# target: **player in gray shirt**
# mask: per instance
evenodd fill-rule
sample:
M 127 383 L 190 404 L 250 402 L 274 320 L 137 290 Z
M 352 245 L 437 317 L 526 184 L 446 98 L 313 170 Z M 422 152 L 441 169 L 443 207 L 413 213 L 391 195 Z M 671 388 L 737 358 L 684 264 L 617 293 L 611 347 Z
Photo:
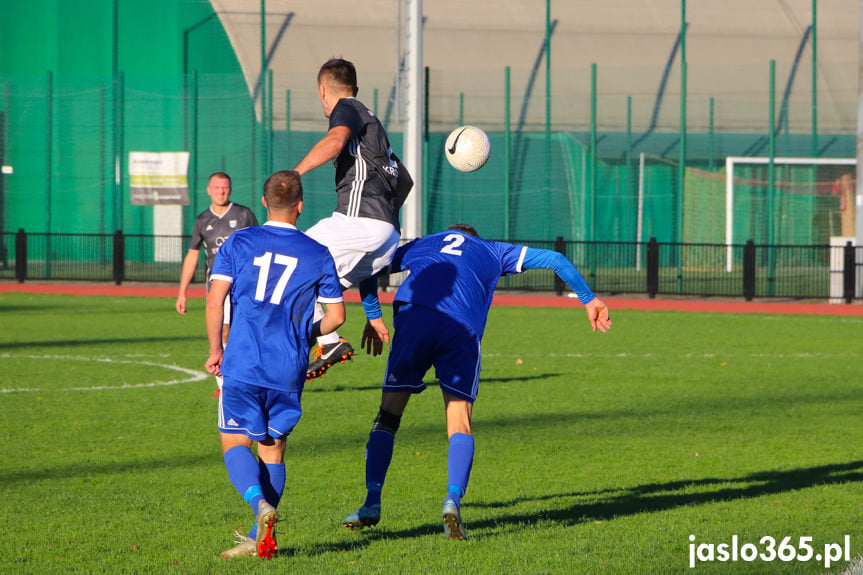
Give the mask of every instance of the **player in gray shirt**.
M 374 275 L 389 264 L 400 240 L 399 210 L 413 184 L 411 177 L 392 150 L 385 130 L 377 116 L 356 98 L 358 92 L 356 70 L 352 62 L 334 57 L 322 65 L 318 73 L 318 94 L 325 116 L 330 119 L 328 132 L 295 167 L 298 172 L 304 174 L 331 161 L 335 168 L 337 204 L 332 216 L 323 219 L 306 231 L 307 235 L 329 248 L 334 260 L 343 290 L 355 286 Z M 311 361 L 307 375 L 308 380 L 320 377 L 334 364 L 350 359 L 353 354 L 353 346 L 335 332 L 319 339 L 315 358 Z M 383 341 L 388 341 L 387 328 L 381 318 L 375 318 L 368 323 Z M 323 311 L 318 305 L 315 318 L 322 317 Z
M 225 172 L 217 172 L 208 177 L 207 193 L 211 200 L 210 206 L 195 218 L 189 250 L 183 262 L 178 295 L 175 305 L 176 310 L 181 314 L 186 315 L 186 293 L 193 279 L 202 248 L 204 249 L 206 268 L 206 282 L 209 289 L 210 274 L 214 260 L 220 246 L 234 231 L 253 226 L 257 226 L 258 222 L 253 212 L 247 207 L 230 202 L 231 180 Z M 227 342 L 230 319 L 230 298 L 226 299 L 225 322 L 223 330 L 223 341 Z

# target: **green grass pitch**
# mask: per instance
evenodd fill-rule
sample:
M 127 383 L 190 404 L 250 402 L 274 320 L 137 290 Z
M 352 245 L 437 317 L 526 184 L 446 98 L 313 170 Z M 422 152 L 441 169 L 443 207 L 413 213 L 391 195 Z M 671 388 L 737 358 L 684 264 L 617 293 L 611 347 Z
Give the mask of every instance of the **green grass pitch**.
M 232 527 L 250 527 L 251 511 L 229 483 L 218 446 L 213 378 L 202 376 L 206 352 L 202 301 L 192 302 L 188 317 L 177 315 L 170 299 L 80 297 L 0 294 L 0 510 L 0 572 L 5 573 L 694 573 L 839 573 L 844 561 L 825 569 L 823 560 L 702 562 L 690 569 L 690 534 L 700 543 L 759 543 L 760 538 L 809 538 L 816 554 L 849 536 L 852 557 L 863 551 L 863 352 L 863 318 L 611 311 L 615 324 L 610 334 L 591 333 L 581 309 L 493 308 L 483 344 L 483 375 L 473 420 L 478 449 L 463 510 L 469 541 L 445 542 L 439 510 L 445 493 L 447 445 L 440 392 L 429 373 L 427 392 L 411 400 L 403 420 L 383 499 L 381 525 L 356 534 L 341 527 L 341 519 L 362 503 L 364 444 L 378 406 L 384 359 L 361 355 L 305 388 L 303 418 L 287 444 L 288 477 L 278 530 L 280 550 L 275 560 L 222 560 L 217 554 L 231 544 Z M 359 344 L 362 310 L 352 304 L 344 334 Z

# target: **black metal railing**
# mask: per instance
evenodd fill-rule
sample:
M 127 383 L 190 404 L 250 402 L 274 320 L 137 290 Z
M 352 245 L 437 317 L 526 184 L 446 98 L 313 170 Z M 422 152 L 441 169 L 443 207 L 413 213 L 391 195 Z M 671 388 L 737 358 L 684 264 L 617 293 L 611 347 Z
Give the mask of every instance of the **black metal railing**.
M 112 281 L 118 285 L 126 281 L 145 282 L 179 282 L 182 261 L 189 244 L 190 236 L 161 236 L 124 234 L 118 231 L 112 234 L 66 234 L 28 233 L 21 229 L 16 233 L 0 233 L 0 279 L 14 279 L 20 282 L 28 280 Z M 200 265 L 196 270 L 195 281 L 203 283 L 205 275 L 204 265 Z
M 576 265 L 595 292 L 615 294 L 680 295 L 742 297 L 749 299 L 765 297 L 831 299 L 849 302 L 860 297 L 863 280 L 863 247 L 818 245 L 757 245 L 750 239 L 744 245 L 660 243 L 653 238 L 647 242 L 587 242 L 565 241 L 560 237 L 553 241 L 516 241 L 510 242 L 560 252 Z M 0 234 L 0 279 L 37 280 L 112 281 L 117 284 L 125 282 L 178 282 L 183 259 L 189 244 L 190 236 L 161 236 L 124 234 L 118 231 L 112 234 L 59 234 L 19 232 Z M 502 278 L 498 289 L 556 292 L 560 294 L 569 289 L 549 270 L 535 270 L 528 273 Z M 196 271 L 195 281 L 203 282 L 205 273 L 203 264 Z

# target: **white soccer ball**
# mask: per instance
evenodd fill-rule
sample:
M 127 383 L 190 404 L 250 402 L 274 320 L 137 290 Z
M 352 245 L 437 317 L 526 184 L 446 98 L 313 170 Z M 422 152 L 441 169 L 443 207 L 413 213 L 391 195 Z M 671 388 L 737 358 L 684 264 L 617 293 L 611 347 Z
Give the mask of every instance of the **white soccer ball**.
M 483 130 L 473 126 L 461 126 L 451 132 L 445 143 L 445 155 L 449 163 L 456 169 L 463 172 L 473 172 L 485 165 L 489 158 L 491 146 L 488 137 Z

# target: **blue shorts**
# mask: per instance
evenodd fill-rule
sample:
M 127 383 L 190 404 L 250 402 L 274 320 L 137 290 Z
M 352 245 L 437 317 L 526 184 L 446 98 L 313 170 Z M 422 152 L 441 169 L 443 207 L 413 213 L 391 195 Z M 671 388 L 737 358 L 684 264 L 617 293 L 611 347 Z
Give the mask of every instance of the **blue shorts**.
M 409 304 L 400 304 L 394 316 L 394 334 L 382 391 L 421 393 L 425 388 L 423 377 L 433 365 L 442 390 L 461 399 L 473 403 L 477 396 L 481 362 L 480 338 L 465 326 L 449 316 L 438 311 Z
M 278 439 L 286 437 L 293 429 L 301 417 L 301 392 L 288 392 L 244 384 L 226 376 L 225 375 L 219 400 L 218 427 L 222 433 L 242 433 L 256 441 L 262 441 L 268 436 Z

